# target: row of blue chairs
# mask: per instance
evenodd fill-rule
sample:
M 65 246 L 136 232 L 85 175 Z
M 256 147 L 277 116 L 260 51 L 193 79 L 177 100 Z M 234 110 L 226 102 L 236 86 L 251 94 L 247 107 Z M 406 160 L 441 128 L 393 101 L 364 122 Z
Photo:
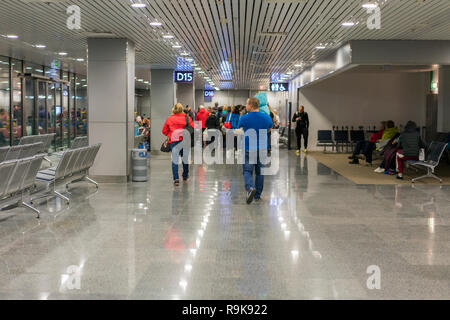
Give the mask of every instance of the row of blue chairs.
M 363 141 L 367 138 L 365 137 L 376 131 L 371 131 L 360 129 L 356 130 L 345 127 L 341 129 L 334 126 L 332 130 L 318 130 L 317 137 L 317 146 L 324 148 L 323 152 L 327 152 L 327 147 L 331 147 L 333 152 L 343 152 L 345 147 L 345 151 L 348 152 L 349 148 L 353 148 L 356 143 L 360 141 Z

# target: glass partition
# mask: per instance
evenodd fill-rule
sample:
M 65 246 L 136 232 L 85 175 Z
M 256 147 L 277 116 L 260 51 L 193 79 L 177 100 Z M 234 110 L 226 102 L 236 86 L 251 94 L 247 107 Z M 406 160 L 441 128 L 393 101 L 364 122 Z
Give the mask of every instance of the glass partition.
M 0 147 L 10 145 L 10 67 L 9 58 L 3 57 L 0 56 Z
M 11 65 L 12 69 L 12 114 L 12 119 L 13 145 L 18 144 L 23 134 L 23 120 L 22 89 L 22 79 L 19 77 L 22 72 L 22 61 L 13 60 Z

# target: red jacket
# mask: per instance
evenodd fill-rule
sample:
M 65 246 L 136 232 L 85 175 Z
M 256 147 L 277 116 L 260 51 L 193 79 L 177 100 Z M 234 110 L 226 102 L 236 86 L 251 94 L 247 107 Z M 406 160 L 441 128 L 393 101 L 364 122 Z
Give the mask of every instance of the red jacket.
M 208 118 L 210 113 L 205 109 L 200 109 L 196 117 L 196 121 L 201 121 L 202 125 L 202 129 L 204 129 L 206 128 L 205 124 L 207 119 Z
M 376 133 L 372 134 L 370 138 L 370 142 L 376 143 L 376 142 L 382 138 L 384 131 L 384 129 Z
M 182 135 L 177 139 L 176 140 L 172 140 L 172 135 L 176 130 L 181 129 L 181 130 L 185 128 L 186 126 L 186 117 L 188 118 L 190 126 L 195 128 L 195 126 L 193 120 L 184 113 L 179 113 L 181 114 L 174 114 L 168 117 L 163 127 L 162 132 L 166 137 L 167 135 L 169 139 L 169 143 L 180 141 L 182 140 Z

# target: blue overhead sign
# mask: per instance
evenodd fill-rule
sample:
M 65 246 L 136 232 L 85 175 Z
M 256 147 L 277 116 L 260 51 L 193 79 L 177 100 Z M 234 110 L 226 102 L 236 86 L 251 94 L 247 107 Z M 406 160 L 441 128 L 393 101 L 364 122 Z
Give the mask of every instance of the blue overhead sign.
M 214 97 L 215 91 L 213 90 L 205 90 L 204 92 L 204 96 L 207 97 Z
M 277 92 L 284 92 L 289 90 L 289 83 L 271 83 L 270 86 L 270 91 Z
M 189 71 L 175 71 L 175 82 L 188 83 L 192 83 L 193 81 L 193 72 Z

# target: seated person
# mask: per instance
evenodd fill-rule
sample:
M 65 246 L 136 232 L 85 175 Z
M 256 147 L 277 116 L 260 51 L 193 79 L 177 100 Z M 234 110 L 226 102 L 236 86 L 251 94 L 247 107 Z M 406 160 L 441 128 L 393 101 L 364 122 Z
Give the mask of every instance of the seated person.
M 399 134 L 399 130 L 398 129 L 395 125 L 394 121 L 390 120 L 386 122 L 386 128 L 383 133 L 382 138 L 378 141 L 376 145 L 378 151 L 383 151 L 384 147 L 388 145 L 389 141 L 394 137 Z
M 381 122 L 381 123 L 381 130 L 377 132 L 372 134 L 369 141 L 359 141 L 356 145 L 353 154 L 348 158 L 353 160 L 349 164 L 359 164 L 358 155 L 362 153 L 365 157 L 367 165 L 372 163 L 372 153 L 376 148 L 376 144 L 383 136 L 385 129 L 386 125 L 386 121 Z
M 409 121 L 405 127 L 405 131 L 402 133 L 398 139 L 398 146 L 399 148 L 396 155 L 397 179 L 403 179 L 404 162 L 410 160 L 419 160 L 419 154 L 421 148 L 425 148 L 425 144 L 422 139 L 418 130 L 415 122 Z

